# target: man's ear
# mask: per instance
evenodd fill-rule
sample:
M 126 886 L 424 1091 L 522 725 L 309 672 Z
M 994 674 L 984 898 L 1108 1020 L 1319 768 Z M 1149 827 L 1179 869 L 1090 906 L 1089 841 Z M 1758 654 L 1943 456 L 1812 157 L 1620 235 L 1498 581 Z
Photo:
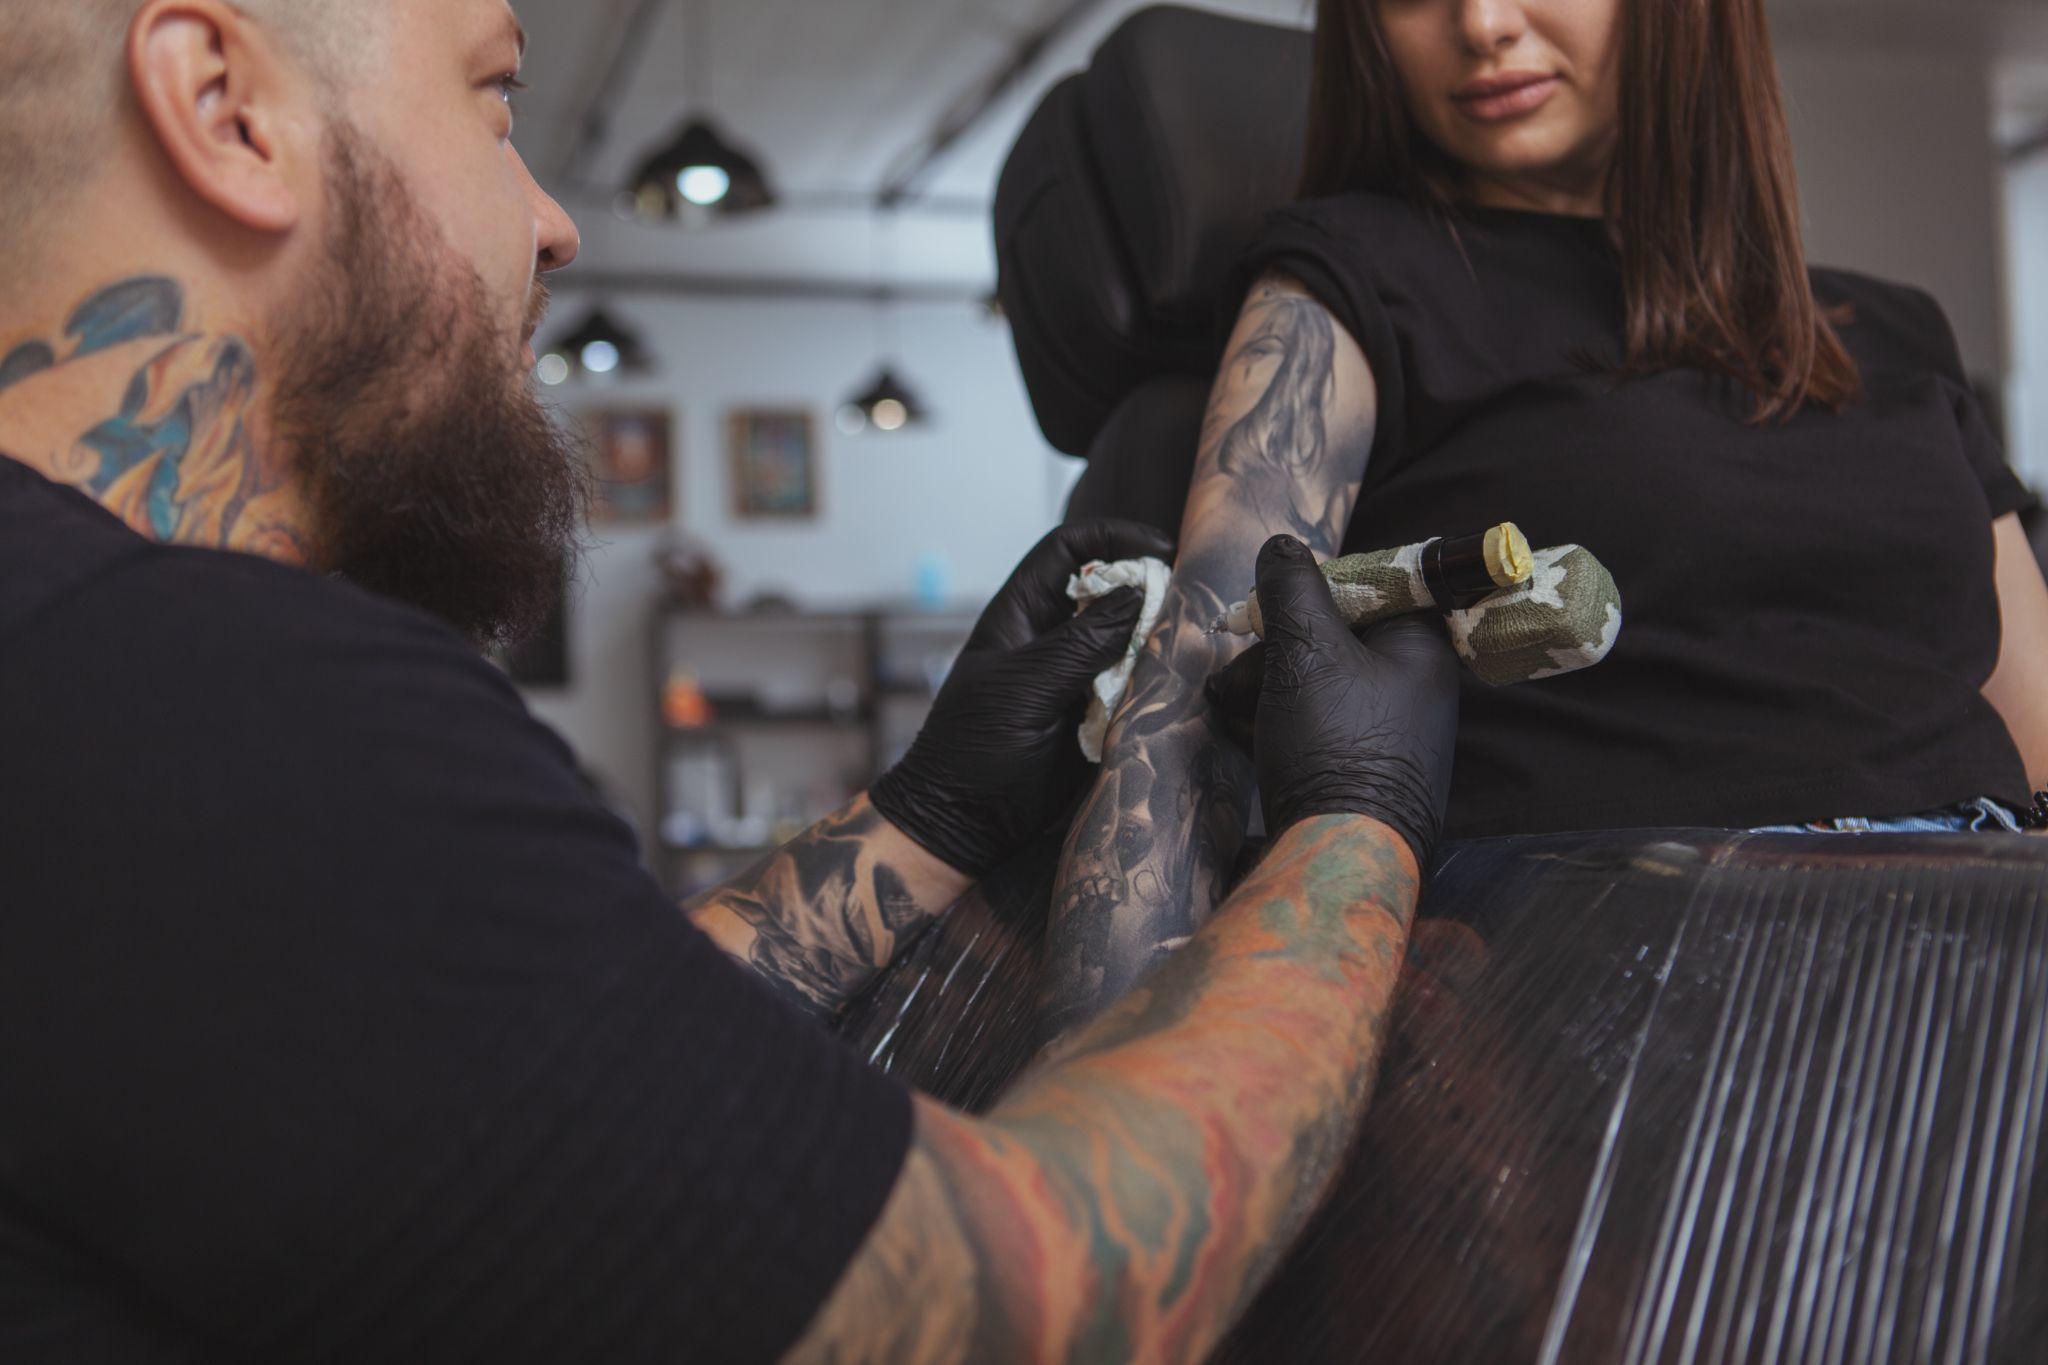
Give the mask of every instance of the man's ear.
M 303 78 L 283 61 L 274 42 L 245 17 L 219 0 L 148 0 L 130 26 L 126 51 L 128 73 L 144 122 L 182 180 L 201 198 L 249 230 L 270 233 L 287 232 L 298 223 L 302 211 L 289 174 L 294 158 L 315 154 L 305 143 L 317 132 L 292 99 L 303 94 Z

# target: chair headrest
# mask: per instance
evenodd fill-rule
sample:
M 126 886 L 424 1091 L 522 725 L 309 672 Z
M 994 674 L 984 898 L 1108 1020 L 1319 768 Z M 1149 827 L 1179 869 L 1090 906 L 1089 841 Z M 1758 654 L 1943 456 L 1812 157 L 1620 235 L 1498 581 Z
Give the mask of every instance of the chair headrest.
M 1025 128 L 1000 178 L 995 211 L 1001 297 L 1015 334 L 1021 367 L 1042 429 L 1056 448 L 1082 455 L 1119 400 L 1151 377 L 1172 372 L 1209 377 L 1217 361 L 1230 300 L 1222 298 L 1235 258 L 1258 232 L 1267 211 L 1293 199 L 1304 136 L 1311 39 L 1300 31 L 1174 6 L 1138 11 L 1105 40 L 1088 70 L 1053 89 Z

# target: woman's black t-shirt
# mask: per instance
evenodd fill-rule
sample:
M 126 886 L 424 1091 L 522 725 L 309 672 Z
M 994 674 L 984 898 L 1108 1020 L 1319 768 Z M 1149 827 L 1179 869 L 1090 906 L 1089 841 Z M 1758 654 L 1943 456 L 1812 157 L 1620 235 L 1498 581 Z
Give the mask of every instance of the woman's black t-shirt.
M 1622 382 L 1611 370 L 1623 349 L 1624 303 L 1617 258 L 1599 221 L 1501 210 L 1463 210 L 1453 232 L 1396 199 L 1357 194 L 1283 209 L 1243 264 L 1246 276 L 1273 269 L 1297 277 L 1360 342 L 1379 385 L 1377 438 L 1345 547 L 1350 553 L 1516 521 L 1537 546 L 1582 543 L 1611 569 L 1624 599 L 1624 629 L 1601 666 L 1562 678 L 1492 690 L 1467 674 L 1448 826 L 1457 837 L 1609 827 L 1746 826 L 1852 815 L 1901 816 L 1984 794 L 2024 806 L 2026 774 L 2001 717 L 1981 694 L 2001 644 L 1991 521 L 2028 504 L 1966 382 L 1947 318 L 1926 293 L 1843 272 L 1813 271 L 1819 300 L 1852 310 L 1839 332 L 1861 371 L 1865 394 L 1841 414 L 1809 409 L 1785 425 L 1751 425 L 1754 397 L 1731 382 L 1689 368 Z

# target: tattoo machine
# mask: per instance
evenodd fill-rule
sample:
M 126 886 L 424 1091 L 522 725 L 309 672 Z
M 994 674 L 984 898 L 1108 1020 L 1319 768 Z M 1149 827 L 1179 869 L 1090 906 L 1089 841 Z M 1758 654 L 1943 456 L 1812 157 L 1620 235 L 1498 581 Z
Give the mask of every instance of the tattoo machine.
M 1609 571 L 1584 547 L 1568 545 L 1533 551 L 1514 523 L 1503 523 L 1480 534 L 1431 540 L 1400 548 L 1344 557 L 1322 565 L 1340 613 L 1354 628 L 1415 611 L 1439 610 L 1445 615 L 1454 647 L 1471 671 L 1491 686 L 1500 686 L 1558 676 L 1593 666 L 1608 657 L 1623 624 L 1620 594 Z M 1255 593 L 1227 610 L 1214 629 L 1259 636 L 1263 626 Z

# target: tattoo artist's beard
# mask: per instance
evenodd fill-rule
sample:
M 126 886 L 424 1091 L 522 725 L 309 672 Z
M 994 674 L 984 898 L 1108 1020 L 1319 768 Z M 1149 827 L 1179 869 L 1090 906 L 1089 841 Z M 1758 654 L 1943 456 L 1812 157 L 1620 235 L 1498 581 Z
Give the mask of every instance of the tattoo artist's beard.
M 330 136 L 326 190 L 336 213 L 324 258 L 300 301 L 277 322 L 275 430 L 286 443 L 308 505 L 319 566 L 370 590 L 425 608 L 481 644 L 516 642 L 542 625 L 576 555 L 587 500 L 588 468 L 575 442 L 556 427 L 534 395 L 514 336 L 478 274 L 454 256 L 390 164 L 357 134 L 344 130 Z

